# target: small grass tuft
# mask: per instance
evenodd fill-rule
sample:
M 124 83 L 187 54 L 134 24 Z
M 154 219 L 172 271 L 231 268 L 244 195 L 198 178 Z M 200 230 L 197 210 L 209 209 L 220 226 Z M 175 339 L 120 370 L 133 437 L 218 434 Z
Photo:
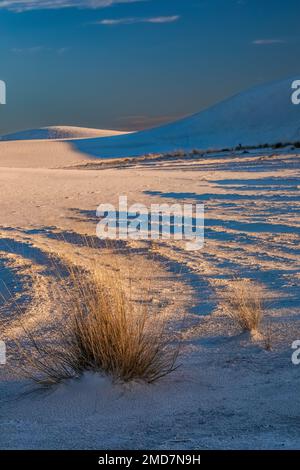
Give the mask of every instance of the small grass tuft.
M 226 312 L 239 326 L 242 330 L 250 332 L 252 336 L 259 337 L 260 335 L 259 331 L 264 314 L 264 290 L 259 284 L 247 279 L 240 280 L 236 280 L 231 282 L 227 290 L 223 296 L 223 307 Z
M 28 333 L 32 349 L 26 355 L 26 373 L 37 383 L 44 386 L 54 385 L 70 378 L 77 378 L 87 371 L 108 375 L 115 381 L 127 382 L 140 380 L 148 383 L 152 383 L 172 372 L 176 369 L 176 363 L 179 351 L 179 344 L 170 333 L 167 321 L 160 318 L 158 314 L 151 313 L 142 301 L 139 308 L 135 308 L 133 302 L 126 298 L 120 279 L 110 272 L 95 272 L 88 276 L 76 269 L 72 269 L 71 278 L 73 287 L 70 292 L 68 300 L 70 313 L 64 325 L 57 325 L 54 337 L 59 339 L 44 345 L 38 342 Z

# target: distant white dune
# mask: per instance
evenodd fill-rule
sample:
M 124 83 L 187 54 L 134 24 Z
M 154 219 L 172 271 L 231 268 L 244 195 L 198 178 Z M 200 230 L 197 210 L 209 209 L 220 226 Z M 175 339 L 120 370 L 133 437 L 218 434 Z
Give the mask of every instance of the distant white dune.
M 113 136 L 124 134 L 124 132 L 112 130 L 106 130 L 90 128 L 79 127 L 65 126 L 49 126 L 51 127 L 46 127 L 35 129 L 26 130 L 2 136 L 0 140 L 4 141 L 27 140 L 51 140 L 72 139 L 76 139 Z
M 185 150 L 200 149 L 221 149 L 227 147 L 232 148 L 240 144 L 244 146 L 270 144 L 281 142 L 294 142 L 300 139 L 300 106 L 292 104 L 292 83 L 294 79 L 291 78 L 258 86 L 234 96 L 210 108 L 192 116 L 160 127 L 131 134 L 108 137 L 101 139 L 79 140 L 73 143 L 78 150 L 93 157 L 104 158 L 135 156 L 152 153 L 170 152 L 179 149 Z
M 6 141 L 35 140 L 67 140 L 72 141 L 73 148 L 87 156 L 99 158 L 113 158 L 144 155 L 145 154 L 169 152 L 176 150 L 189 151 L 195 149 L 205 150 L 210 149 L 234 148 L 240 144 L 246 146 L 294 142 L 300 140 L 300 105 L 292 104 L 292 84 L 296 77 L 258 86 L 227 99 L 195 115 L 155 128 L 133 133 L 117 131 L 65 126 L 58 126 L 29 130 L 3 136 L 1 140 Z

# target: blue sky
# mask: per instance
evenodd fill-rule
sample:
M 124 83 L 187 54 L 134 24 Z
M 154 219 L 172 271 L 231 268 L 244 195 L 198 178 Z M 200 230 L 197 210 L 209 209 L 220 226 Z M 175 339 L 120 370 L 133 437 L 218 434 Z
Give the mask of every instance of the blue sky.
M 7 83 L 7 105 L 0 107 L 0 134 L 20 129 L 50 125 L 76 125 L 92 127 L 130 129 L 156 125 L 200 110 L 230 95 L 262 82 L 299 74 L 300 29 L 300 0 L 159 0 L 0 0 L 0 78 Z

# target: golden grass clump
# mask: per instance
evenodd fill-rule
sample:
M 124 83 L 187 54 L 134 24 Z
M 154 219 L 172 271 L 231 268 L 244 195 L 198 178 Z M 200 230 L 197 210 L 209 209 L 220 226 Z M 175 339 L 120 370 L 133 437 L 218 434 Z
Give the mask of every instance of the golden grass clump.
M 30 354 L 26 353 L 27 374 L 38 383 L 46 386 L 56 384 L 66 379 L 80 377 L 84 372 L 89 371 L 107 375 L 117 381 L 126 382 L 137 380 L 152 383 L 165 376 L 175 370 L 179 349 L 178 344 L 170 334 L 166 320 L 159 318 L 158 314 L 150 312 L 143 302 L 138 307 L 126 297 L 121 280 L 110 272 L 95 272 L 88 275 L 77 269 L 72 269 L 70 273 L 71 287 L 69 292 L 66 292 L 69 313 L 64 325 L 56 325 L 52 342 L 47 340 L 47 345 L 37 342 L 30 333 L 26 334 L 30 337 L 31 349 Z
M 248 279 L 242 279 L 231 282 L 231 283 L 223 296 L 223 302 L 222 300 L 223 307 L 226 312 L 239 326 L 244 331 L 248 331 L 254 336 L 258 336 L 260 335 L 259 331 L 264 314 L 264 290 L 262 286 Z

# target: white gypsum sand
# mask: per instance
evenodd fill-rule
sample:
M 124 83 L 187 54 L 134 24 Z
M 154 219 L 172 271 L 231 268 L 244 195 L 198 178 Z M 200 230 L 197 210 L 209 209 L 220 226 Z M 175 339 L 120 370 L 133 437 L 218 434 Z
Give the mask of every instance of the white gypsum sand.
M 1 318 L 1 337 L 7 344 L 9 367 L 0 365 L 0 447 L 4 449 L 120 449 L 137 448 L 160 449 L 266 449 L 299 448 L 297 417 L 300 411 L 299 386 L 299 368 L 291 362 L 293 340 L 299 339 L 300 325 L 299 309 L 300 155 L 297 149 L 233 151 L 198 154 L 179 153 L 174 155 L 125 160 L 96 160 L 69 142 L 17 142 L 0 142 L 0 276 L 0 292 L 8 301 L 0 300 Z M 151 386 L 143 383 L 113 384 L 109 378 L 87 372 L 79 381 L 67 381 L 47 393 L 21 394 L 33 387 L 22 375 L 20 362 L 13 347 L 13 340 L 27 341 L 19 321 L 45 343 L 53 341 L 55 329 L 62 325 L 68 307 L 56 293 L 63 292 L 65 265 L 70 262 L 89 270 L 96 261 L 98 266 L 120 272 L 125 288 L 135 302 L 146 300 L 150 309 L 170 320 L 173 330 L 182 336 L 182 351 L 179 369 Z M 117 206 L 119 193 L 128 195 L 128 203 L 201 202 L 205 203 L 205 244 L 202 250 L 192 252 L 186 251 L 184 242 L 161 240 L 155 242 L 135 241 L 106 244 L 95 239 L 97 205 L 108 202 Z M 251 279 L 264 287 L 266 302 L 259 340 L 244 332 L 229 316 L 219 300 L 235 279 Z
M 116 257 L 125 278 L 130 271 L 138 299 L 140 289 L 147 288 L 151 277 L 150 302 L 170 317 L 180 330 L 182 314 L 186 314 L 181 368 L 155 385 L 132 384 L 126 387 L 111 384 L 109 379 L 87 375 L 82 381 L 61 385 L 51 394 L 20 397 L 26 383 L 18 373 L 1 366 L 1 448 L 298 448 L 299 438 L 294 422 L 300 408 L 298 368 L 291 363 L 291 345 L 299 330 L 299 155 L 295 153 L 275 155 L 255 153 L 246 155 L 216 155 L 157 162 L 140 162 L 131 168 L 86 169 L 86 159 L 82 158 L 83 168 L 77 154 L 71 159 L 70 148 L 49 142 L 43 144 L 40 169 L 36 157 L 26 156 L 27 168 L 19 167 L 18 144 L 15 159 L 10 148 L 10 167 L 4 150 L 0 156 L 1 212 L 0 264 L 1 273 L 19 306 L 27 305 L 22 320 L 42 338 L 49 339 L 54 325 L 63 313 L 51 292 L 52 286 L 61 283 L 52 264 L 51 253 L 64 262 L 65 258 L 86 266 L 95 258 L 108 267 Z M 145 203 L 182 200 L 206 202 L 206 247 L 198 252 L 187 252 L 180 243 L 156 242 L 154 249 L 147 242 L 133 242 L 117 248 L 88 248 L 79 234 L 95 235 L 95 209 L 100 202 L 108 201 L 117 204 L 116 187 L 131 200 Z M 255 278 L 273 293 L 266 314 L 272 329 L 272 352 L 267 351 L 241 332 L 217 305 L 215 292 L 225 287 L 234 276 Z M 23 334 L 16 321 L 5 323 L 1 334 L 9 344 L 10 338 Z M 3 315 L 9 315 L 16 310 L 12 302 L 2 306 Z M 55 168 L 53 168 L 52 145 L 55 152 Z

